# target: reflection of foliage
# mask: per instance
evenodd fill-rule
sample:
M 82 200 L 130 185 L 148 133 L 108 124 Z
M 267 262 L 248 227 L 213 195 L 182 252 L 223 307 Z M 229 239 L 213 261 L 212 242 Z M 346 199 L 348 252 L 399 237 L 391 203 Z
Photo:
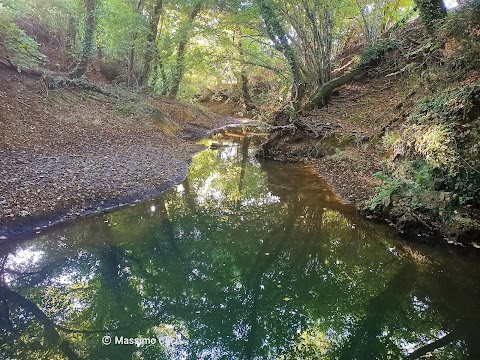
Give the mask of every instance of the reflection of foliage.
M 328 349 L 330 346 L 329 341 L 326 340 L 326 336 L 323 332 L 319 330 L 317 326 L 315 326 L 308 331 L 305 331 L 300 334 L 298 342 L 293 349 L 291 355 L 283 356 L 279 357 L 279 359 L 304 359 L 325 358 L 328 353 Z
M 170 359 L 223 356 L 227 358 L 333 358 L 343 347 L 350 346 L 353 334 L 365 325 L 381 330 L 370 335 L 397 354 L 402 351 L 405 339 L 420 346 L 425 336 L 430 339 L 443 328 L 442 311 L 434 305 L 435 289 L 425 286 L 419 294 L 408 286 L 399 285 L 399 278 L 407 283 L 414 272 L 398 271 L 411 260 L 398 258 L 386 249 L 394 247 L 394 242 L 380 228 L 371 228 L 353 215 L 320 200 L 300 186 L 298 177 L 284 169 L 276 176 L 266 175 L 256 162 L 243 162 L 242 148 L 223 148 L 217 151 L 205 151 L 195 158 L 189 177 L 182 185 L 147 204 L 142 204 L 95 219 L 85 219 L 69 227 L 55 230 L 39 239 L 20 245 L 9 255 L 6 268 L 17 271 L 9 274 L 9 287 L 37 304 L 56 325 L 63 339 L 67 339 L 79 356 L 95 359 L 165 358 Z M 18 332 L 14 334 L 8 330 L 0 333 L 1 342 L 11 344 L 18 340 L 36 347 L 39 358 L 63 358 L 54 344 L 49 347 L 43 340 L 42 326 L 17 304 L 8 303 L 10 318 Z M 157 336 L 161 345 L 140 347 L 101 347 L 101 337 L 106 334 L 113 336 L 144 337 Z M 397 296 L 398 311 L 409 316 L 385 316 L 388 300 Z M 9 345 L 7 358 L 29 357 L 31 353 L 17 345 Z M 371 349 L 375 357 L 382 357 L 383 346 Z M 456 351 L 464 345 L 449 344 L 448 353 Z M 244 187 L 239 192 L 239 183 L 244 165 Z M 317 177 L 304 174 L 308 185 Z M 287 187 L 289 177 L 297 186 Z M 366 321 L 373 317 L 377 323 Z M 429 305 L 423 307 L 419 299 Z
M 225 209 L 230 205 L 239 201 L 250 203 L 253 197 L 259 202 L 264 201 L 269 201 L 268 198 L 261 199 L 260 194 L 267 195 L 266 185 L 262 179 L 262 171 L 257 167 L 253 166 L 249 163 L 246 172 L 244 184 L 242 190 L 242 194 L 239 193 L 239 184 L 241 172 L 241 164 L 236 162 L 240 154 L 237 147 L 229 147 L 220 153 L 208 150 L 196 155 L 195 161 L 191 168 L 190 173 L 194 179 L 191 183 L 192 188 L 197 192 L 199 201 L 207 206 L 212 206 Z

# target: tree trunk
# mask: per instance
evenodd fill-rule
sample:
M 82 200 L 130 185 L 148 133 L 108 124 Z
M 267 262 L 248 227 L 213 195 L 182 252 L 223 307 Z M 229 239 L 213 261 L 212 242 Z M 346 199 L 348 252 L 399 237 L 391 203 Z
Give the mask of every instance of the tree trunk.
M 57 331 L 54 322 L 34 303 L 20 294 L 4 286 L 0 286 L 0 298 L 6 300 L 12 305 L 22 308 L 34 316 L 37 321 L 43 328 L 43 332 L 46 346 L 50 348 L 58 347 L 66 357 L 68 360 L 76 360 L 80 358 L 71 347 L 69 341 L 62 338 Z
M 458 337 L 453 330 L 451 332 L 443 337 L 416 350 L 406 358 L 410 360 L 417 359 L 427 354 L 443 347 L 456 340 L 458 340 Z
M 249 92 L 248 79 L 244 68 L 242 68 L 240 75 L 242 94 L 244 104 L 248 113 L 251 113 L 255 108 L 255 106 L 252 100 Z
M 134 68 L 135 56 L 135 51 L 134 46 L 132 46 L 129 51 L 128 60 L 127 81 L 127 87 L 130 87 L 132 84 L 132 80 Z M 142 5 L 142 0 L 137 0 L 136 11 L 139 13 Z M 133 40 L 137 40 L 135 35 Z
M 66 56 L 66 60 L 67 58 L 70 63 L 72 61 L 74 57 L 73 58 L 74 51 L 76 44 L 77 24 L 74 16 L 69 16 L 68 21 L 68 25 L 65 44 Z
M 128 59 L 127 78 L 127 87 L 130 87 L 132 83 L 133 70 L 134 64 L 134 48 L 132 47 L 129 51 Z
M 246 109 L 249 113 L 255 109 L 255 106 L 252 100 L 249 92 L 248 79 L 246 71 L 246 65 L 244 59 L 243 43 L 241 33 L 239 33 L 239 39 L 237 45 L 238 50 L 240 59 L 240 82 L 243 100 Z
M 244 188 L 245 182 L 245 178 L 246 170 L 248 159 L 248 152 L 251 140 L 251 139 L 247 134 L 243 139 L 242 143 L 241 152 L 242 157 L 241 158 L 241 168 L 239 180 L 238 191 L 238 198 L 236 204 L 236 210 L 239 210 L 241 206 L 242 193 Z
M 153 11 L 151 18 L 150 25 L 150 31 L 147 37 L 147 50 L 145 56 L 144 63 L 144 67 L 139 79 L 139 84 L 144 85 L 147 81 L 151 71 L 153 67 L 153 63 L 157 55 L 157 48 L 158 26 L 163 6 L 163 0 L 157 0 L 154 6 Z
M 343 345 L 340 350 L 337 358 L 340 360 L 352 359 L 352 353 L 359 359 L 375 359 L 381 358 L 381 354 L 384 350 L 380 347 L 382 330 L 387 327 L 392 318 L 396 318 L 402 314 L 404 310 L 404 304 L 408 303 L 410 295 L 415 286 L 418 274 L 418 271 L 415 265 L 410 263 L 403 266 L 385 285 L 382 291 L 370 299 L 365 308 L 365 318 L 357 324 L 348 339 Z
M 276 13 L 265 0 L 259 0 L 258 2 L 260 6 L 260 12 L 266 27 L 267 33 L 277 49 L 283 54 L 290 68 L 292 77 L 291 100 L 293 107 L 298 110 L 300 107 L 301 102 L 305 94 L 306 85 L 304 81 L 297 56 L 295 50 L 291 47 L 284 29 Z
M 364 73 L 369 67 L 376 66 L 381 61 L 385 54 L 386 50 L 383 50 L 381 54 L 374 58 L 369 60 L 364 60 L 360 63 L 354 66 L 351 70 L 340 76 L 331 80 L 317 88 L 313 94 L 312 94 L 307 102 L 304 107 L 305 110 L 311 110 L 315 108 L 321 108 L 327 105 L 329 99 L 333 90 L 351 81 L 356 77 Z
M 312 43 L 309 47 L 311 54 L 312 61 L 316 78 L 311 81 L 308 85 L 319 86 L 331 79 L 332 40 L 333 36 L 332 33 L 334 24 L 332 18 L 331 10 L 324 6 L 319 7 L 314 5 L 312 6 L 307 0 L 303 0 L 302 3 L 308 22 L 311 33 L 312 40 L 308 39 L 311 37 L 304 32 L 302 32 L 300 36 L 305 44 Z
M 88 63 L 93 52 L 94 44 L 94 38 L 96 26 L 96 14 L 97 0 L 84 0 L 85 14 L 85 31 L 82 44 L 82 48 L 79 61 L 77 63 L 75 69 L 71 71 L 68 75 L 69 78 L 78 78 L 82 77 L 85 73 L 87 69 Z
M 161 91 L 161 95 L 166 96 L 168 92 L 168 86 L 167 88 L 168 81 L 167 77 L 163 63 L 162 59 L 158 59 L 157 65 L 156 67 L 156 71 L 158 71 L 161 77 L 163 86 L 162 85 Z
M 333 79 L 319 87 L 309 99 L 305 106 L 305 110 L 311 110 L 315 108 L 320 108 L 326 106 L 327 103 L 333 90 L 353 80 L 357 76 L 362 74 L 365 70 L 366 66 L 360 66 L 352 70 L 339 77 Z
M 187 20 L 186 27 L 180 35 L 180 41 L 178 46 L 177 55 L 176 65 L 174 71 L 173 83 L 168 95 L 174 99 L 178 94 L 180 84 L 184 74 L 185 68 L 184 60 L 186 47 L 189 39 L 189 35 L 188 32 L 193 21 L 199 13 L 202 7 L 202 1 L 197 1 L 194 5 L 189 15 Z
M 183 76 L 184 70 L 184 60 L 186 44 L 187 41 L 182 39 L 180 43 L 179 44 L 177 52 L 177 63 L 174 71 L 173 84 L 171 88 L 170 87 L 169 96 L 175 99 L 178 94 L 180 83 Z

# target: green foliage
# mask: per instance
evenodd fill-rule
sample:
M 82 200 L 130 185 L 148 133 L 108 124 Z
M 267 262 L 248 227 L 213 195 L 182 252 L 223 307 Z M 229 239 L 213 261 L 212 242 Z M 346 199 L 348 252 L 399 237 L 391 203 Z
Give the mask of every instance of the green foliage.
M 384 31 L 394 26 L 402 24 L 413 17 L 413 0 L 389 0 L 385 1 L 381 0 L 356 0 L 353 7 L 358 7 L 361 16 L 360 17 L 361 29 L 368 44 L 374 44 L 380 39 Z M 357 14 L 353 14 L 353 16 L 358 16 Z M 347 2 L 344 6 L 348 6 Z
M 177 78 L 181 78 L 179 97 L 190 98 L 207 88 L 229 85 L 242 86 L 238 76 L 240 70 L 245 74 L 249 84 L 266 83 L 270 94 L 274 90 L 273 96 L 265 96 L 265 92 L 252 93 L 255 103 L 266 104 L 265 108 L 284 106 L 289 97 L 294 98 L 296 94 L 288 94 L 294 77 L 296 84 L 293 88 L 297 92 L 309 91 L 330 79 L 331 73 L 336 65 L 333 61 L 335 54 L 343 50 L 346 40 L 352 39 L 352 34 L 363 32 L 359 27 L 362 16 L 371 16 L 370 22 L 378 35 L 405 15 L 405 11 L 411 7 L 411 0 L 390 0 L 386 2 L 363 3 L 351 0 L 343 1 L 308 0 L 301 2 L 291 0 L 283 1 L 273 0 L 243 3 L 236 1 L 221 2 L 203 1 L 200 13 L 190 21 L 190 16 L 198 1 L 162 2 L 157 38 L 146 41 L 151 30 L 152 9 L 157 2 L 152 0 L 141 1 L 107 0 L 98 1 L 95 12 L 98 23 L 91 46 L 87 49 L 81 43 L 87 33 L 84 0 L 24 0 L 18 1 L 0 0 L 4 7 L 21 9 L 21 15 L 32 25 L 29 31 L 36 32 L 45 30 L 45 36 L 49 38 L 64 58 L 62 64 L 65 69 L 78 55 L 95 51 L 101 59 L 96 64 L 113 63 L 124 72 L 115 78 L 133 84 L 143 81 L 146 57 L 151 53 L 149 43 L 155 43 L 159 61 L 151 66 L 150 83 L 159 94 L 168 94 L 177 82 Z M 370 51 L 369 57 L 376 57 L 375 49 Z M 33 44 L 27 44 L 31 54 Z M 262 10 L 265 20 L 259 15 Z
M 22 8 L 21 15 L 33 21 L 36 30 L 45 29 L 58 40 L 60 44 L 64 45 L 68 41 L 67 36 L 71 35 L 66 31 L 69 25 L 69 21 L 72 17 L 80 24 L 83 11 L 83 5 L 81 0 L 44 0 L 40 1 L 36 0 L 22 0 L 25 4 Z
M 38 44 L 14 23 L 14 13 L 7 10 L 12 10 L 12 8 L 2 10 L 2 6 L 0 3 L 0 41 L 0 51 L 5 54 L 7 59 L 17 67 L 19 71 L 34 68 L 45 61 L 46 57 L 38 50 Z M 8 3 L 3 5 L 9 5 Z
M 388 151 L 388 150 L 392 148 L 397 144 L 401 142 L 401 136 L 398 132 L 392 131 L 387 131 L 383 137 L 382 138 L 382 145 L 384 149 Z
M 375 44 L 371 45 L 364 49 L 360 57 L 359 66 L 376 63 L 382 59 L 387 51 L 392 50 L 397 48 L 398 46 L 397 42 L 391 38 L 387 38 L 377 42 Z
M 337 160 L 340 160 L 344 155 L 344 150 L 343 152 L 340 148 L 336 147 L 335 150 L 335 152 L 333 156 L 332 157 Z
M 98 44 L 105 52 L 110 57 L 114 59 L 123 59 L 127 54 L 132 48 L 140 59 L 146 50 L 146 45 L 145 41 L 148 31 L 148 24 L 146 18 L 135 9 L 135 2 L 118 0 L 105 0 L 100 9 L 97 39 Z
M 379 208 L 387 208 L 391 201 L 391 196 L 399 190 L 403 183 L 400 179 L 395 179 L 383 173 L 374 173 L 375 178 L 382 180 L 383 184 L 378 190 L 376 195 L 371 198 L 367 203 L 365 207 L 372 211 L 373 211 Z
M 434 168 L 441 169 L 448 176 L 454 178 L 461 172 L 470 167 L 475 167 L 478 162 L 478 149 L 474 146 L 478 141 L 478 134 L 472 130 L 476 128 L 478 113 L 480 94 L 480 83 L 476 83 L 456 89 L 451 89 L 440 92 L 432 96 L 421 99 L 398 135 L 385 135 L 384 140 L 385 146 L 390 147 L 394 154 L 406 155 L 411 160 L 420 157 L 424 159 Z
M 390 214 L 407 214 L 414 222 L 434 224 L 446 234 L 457 234 L 470 228 L 475 228 L 478 224 L 470 219 L 467 208 L 480 206 L 480 160 L 478 143 L 480 139 L 480 84 L 476 82 L 465 86 L 438 91 L 433 95 L 420 99 L 408 119 L 402 125 L 398 131 L 385 133 L 383 144 L 393 158 L 401 157 L 393 163 L 388 176 L 383 175 L 384 184 L 366 206 L 369 211 L 389 207 Z
M 477 164 L 476 166 L 467 166 L 460 172 L 454 177 L 449 177 L 445 179 L 445 187 L 454 193 L 458 194 L 459 200 L 460 205 L 465 205 L 480 206 L 480 165 Z
M 11 0 L 0 0 L 0 13 L 2 7 L 5 9 L 16 9 L 18 10 L 19 1 Z
M 445 176 L 426 161 L 422 159 L 418 159 L 414 161 L 407 162 L 388 175 L 383 173 L 374 174 L 383 181 L 383 185 L 379 187 L 376 194 L 366 203 L 365 208 L 369 211 L 384 211 L 388 209 L 393 214 L 401 214 L 413 219 L 428 218 L 432 222 L 445 224 L 450 221 L 454 215 L 458 213 L 457 209 L 459 204 L 458 197 L 455 193 L 450 192 L 439 189 L 445 181 Z
M 438 187 L 438 177 L 442 175 L 438 170 L 438 168 L 434 166 L 429 162 L 422 158 L 418 158 L 409 163 L 407 173 L 409 178 L 413 179 L 413 180 L 418 186 L 429 190 L 433 190 Z
M 415 117 L 416 122 L 426 123 L 431 121 L 448 123 L 459 122 L 463 122 L 470 119 L 467 118 L 469 113 L 476 105 L 477 107 L 480 100 L 480 81 L 457 89 L 449 89 L 433 96 L 422 99 L 418 104 L 417 109 L 413 116 Z
M 440 26 L 446 14 L 446 8 L 443 0 L 415 0 L 415 3 L 420 11 L 420 17 L 425 26 L 430 30 L 432 30 Z
M 446 124 L 437 124 L 429 126 L 425 125 L 416 126 L 412 126 L 412 130 L 415 134 L 415 141 L 414 146 L 415 152 L 424 157 L 432 166 L 439 167 L 443 167 L 448 170 L 451 174 L 455 174 L 458 170 L 459 153 L 455 139 L 455 133 L 452 127 Z
M 480 43 L 478 40 L 480 29 L 480 1 L 465 1 L 457 11 L 449 13 L 442 27 L 438 32 L 450 42 L 450 45 L 454 51 L 451 61 L 458 67 L 465 69 L 475 69 L 480 67 Z

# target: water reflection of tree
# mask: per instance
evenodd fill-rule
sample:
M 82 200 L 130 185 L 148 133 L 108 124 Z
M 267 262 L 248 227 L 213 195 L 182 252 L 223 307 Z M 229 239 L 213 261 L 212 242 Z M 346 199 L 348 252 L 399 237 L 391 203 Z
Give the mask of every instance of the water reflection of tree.
M 382 291 L 370 299 L 366 306 L 366 313 L 364 319 L 358 323 L 346 342 L 341 348 L 338 359 L 351 359 L 353 353 L 358 358 L 372 359 L 380 357 L 384 354 L 389 354 L 392 356 L 401 357 L 400 349 L 394 344 L 390 342 L 388 336 L 382 332 L 386 329 L 390 329 L 398 325 L 398 319 L 402 316 L 401 312 L 404 307 L 404 303 L 409 301 L 409 295 L 415 286 L 416 276 L 416 271 L 415 266 L 411 263 L 407 263 L 389 280 Z
M 19 293 L 10 289 L 5 280 L 5 273 L 10 271 L 5 266 L 8 255 L 3 255 L 1 262 L 2 265 L 1 272 L 2 281 L 0 285 L 0 324 L 4 330 L 2 336 L 4 356 L 8 358 L 22 357 L 30 353 L 32 356 L 40 344 L 39 338 L 30 338 L 22 336 L 31 330 L 35 333 L 37 329 L 34 323 L 29 322 L 25 323 L 22 319 L 27 319 L 31 318 L 43 329 L 40 338 L 43 338 L 44 353 L 53 355 L 59 350 L 67 359 L 79 359 L 78 355 L 73 351 L 69 341 L 61 337 L 54 322 L 36 304 Z M 20 345 L 16 347 L 11 346 L 16 343 Z M 45 271 L 41 270 L 37 273 L 42 273 Z M 13 314 L 16 319 L 11 318 Z M 14 321 L 17 319 L 21 319 L 20 321 Z
M 236 210 L 239 210 L 241 205 L 241 201 L 245 180 L 246 169 L 248 160 L 248 154 L 251 140 L 251 136 L 246 136 L 242 139 L 241 146 L 241 152 L 240 150 L 241 157 L 240 161 L 241 167 L 238 184 L 238 197 L 236 205 Z
M 451 282 L 444 281 L 442 287 L 433 288 L 431 279 L 438 275 L 432 272 L 414 270 L 411 263 L 385 251 L 391 244 L 378 229 L 371 231 L 347 208 L 333 201 L 330 194 L 318 192 L 319 180 L 286 166 L 277 171 L 263 172 L 258 164 L 248 161 L 248 141 L 244 140 L 240 149 L 230 148 L 224 152 L 202 152 L 192 166 L 192 175 L 177 192 L 171 191 L 153 202 L 53 232 L 40 241 L 16 245 L 5 251 L 13 254 L 22 249 L 38 249 L 43 254 L 39 263 L 4 266 L 9 282 L 2 285 L 36 306 L 51 323 L 42 323 L 21 302 L 3 299 L 0 303 L 2 344 L 29 338 L 45 359 L 52 353 L 68 355 L 59 347 L 67 345 L 80 356 L 95 358 L 130 359 L 134 355 L 143 359 L 162 358 L 214 357 L 219 354 L 227 358 L 273 358 L 281 356 L 303 358 L 320 354 L 328 358 L 357 356 L 380 357 L 388 350 L 400 357 L 405 354 L 398 341 L 405 339 L 419 344 L 417 354 L 433 347 L 419 341 L 434 331 L 445 331 L 446 341 L 455 335 L 465 340 L 465 333 L 450 331 L 460 316 L 459 311 L 443 322 L 441 318 L 450 312 L 437 300 L 454 287 Z M 134 337 L 159 335 L 164 340 L 161 345 L 138 348 L 125 346 L 105 347 L 100 344 L 103 334 Z M 48 347 L 41 334 L 53 326 L 59 337 Z M 430 309 L 418 309 L 411 299 L 414 295 L 422 299 L 430 298 Z M 19 347 L 8 346 L 7 359 L 18 357 Z M 438 349 L 448 355 L 456 343 Z

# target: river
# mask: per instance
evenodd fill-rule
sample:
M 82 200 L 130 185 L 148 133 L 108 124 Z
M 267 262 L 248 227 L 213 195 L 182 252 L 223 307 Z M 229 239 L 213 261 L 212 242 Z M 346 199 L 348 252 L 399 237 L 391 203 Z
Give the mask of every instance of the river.
M 0 246 L 1 275 L 0 298 L 0 359 L 11 359 L 391 359 L 418 358 L 429 354 L 437 359 L 480 359 L 479 327 L 480 320 L 480 265 L 478 260 L 430 246 L 414 245 L 399 238 L 388 226 L 367 221 L 356 214 L 353 207 L 341 203 L 325 182 L 307 165 L 258 161 L 253 154 L 261 138 L 240 128 L 229 128 L 202 142 L 221 144 L 195 155 L 186 180 L 153 200 L 135 204 L 110 213 L 80 219 Z

